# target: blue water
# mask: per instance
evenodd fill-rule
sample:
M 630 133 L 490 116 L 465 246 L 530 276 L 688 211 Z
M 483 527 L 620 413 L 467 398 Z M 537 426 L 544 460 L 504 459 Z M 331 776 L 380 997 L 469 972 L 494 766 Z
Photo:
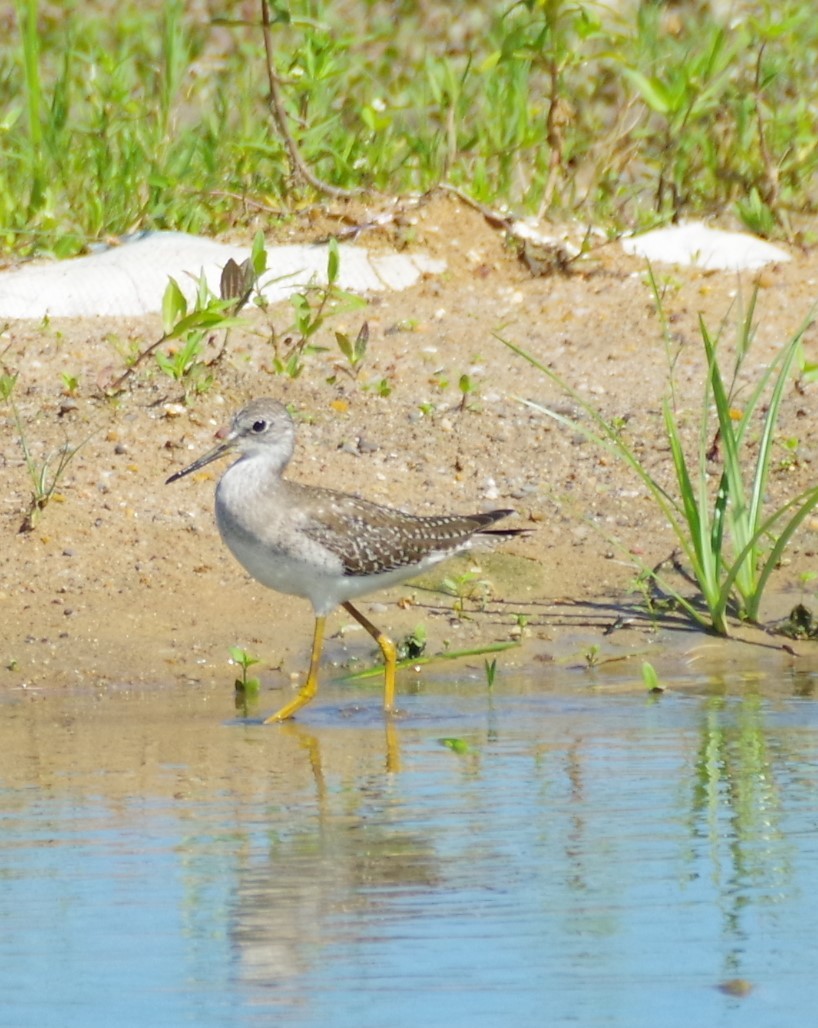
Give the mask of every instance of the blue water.
M 164 722 L 154 700 L 110 699 L 101 708 L 21 704 L 1 710 L 6 745 L 0 801 L 0 1022 L 9 1026 L 231 1026 L 280 1024 L 366 1028 L 464 1025 L 759 1026 L 811 1024 L 817 987 L 813 953 L 818 932 L 818 706 L 812 699 L 702 696 L 504 695 L 493 699 L 413 696 L 391 742 L 371 710 L 341 715 L 337 707 L 318 705 L 300 727 L 227 724 L 214 703 L 200 704 Z M 740 979 L 742 996 L 719 987 Z

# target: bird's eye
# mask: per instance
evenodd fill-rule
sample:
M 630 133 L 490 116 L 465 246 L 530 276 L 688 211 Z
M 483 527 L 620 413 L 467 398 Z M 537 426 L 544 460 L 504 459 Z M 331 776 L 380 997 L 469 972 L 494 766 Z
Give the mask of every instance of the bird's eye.
M 253 423 L 251 427 L 253 432 L 259 434 L 265 431 L 267 427 L 267 421 L 260 419 Z

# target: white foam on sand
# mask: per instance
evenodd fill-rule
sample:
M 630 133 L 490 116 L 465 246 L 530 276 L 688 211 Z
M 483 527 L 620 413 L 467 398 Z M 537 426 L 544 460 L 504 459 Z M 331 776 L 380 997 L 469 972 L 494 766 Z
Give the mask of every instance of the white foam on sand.
M 621 245 L 626 253 L 643 257 L 652 262 L 696 266 L 706 270 L 724 270 L 733 271 L 757 269 L 767 264 L 789 261 L 791 256 L 783 250 L 751 234 L 714 229 L 701 222 L 688 222 L 621 239 Z
M 152 232 L 132 241 L 85 256 L 62 261 L 34 264 L 0 273 L 0 317 L 15 319 L 106 315 L 113 316 L 135 316 L 159 312 L 169 276 L 174 278 L 190 300 L 194 296 L 199 276 L 203 270 L 211 290 L 218 296 L 221 271 L 229 257 L 240 263 L 250 255 L 250 249 L 178 232 Z M 397 254 L 371 255 L 365 248 L 350 244 L 339 244 L 340 266 L 337 286 L 361 294 L 386 290 L 403 290 L 415 284 L 423 275 L 440 274 L 447 264 L 422 254 Z M 268 269 L 260 280 L 261 291 L 270 303 L 282 300 L 311 283 L 326 284 L 327 245 L 289 245 L 267 248 Z

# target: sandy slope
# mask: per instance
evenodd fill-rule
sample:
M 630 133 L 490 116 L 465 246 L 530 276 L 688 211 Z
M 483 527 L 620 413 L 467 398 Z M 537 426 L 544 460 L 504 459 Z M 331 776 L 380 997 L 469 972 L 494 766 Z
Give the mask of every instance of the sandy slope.
M 554 601 L 622 596 L 635 577 L 634 557 L 651 565 L 668 555 L 675 544 L 637 481 L 608 455 L 520 403 L 526 397 L 572 412 L 571 402 L 496 340 L 495 331 L 528 349 L 620 422 L 646 463 L 661 476 L 670 470 L 659 410 L 667 379 L 667 361 L 642 262 L 610 244 L 567 272 L 533 277 L 497 229 L 452 198 L 441 197 L 364 240 L 376 248 L 407 246 L 447 260 L 449 271 L 404 293 L 378 296 L 365 310 L 338 316 L 317 340 L 327 351 L 307 357 L 304 373 L 295 380 L 272 373 L 269 319 L 255 312 L 246 330 L 234 331 L 209 392 L 181 407 L 182 389 L 147 363 L 126 392 L 111 400 L 96 385 L 124 367 L 121 353 L 147 346 L 159 333 L 157 320 L 55 320 L 46 325 L 14 323 L 3 333 L 3 364 L 20 373 L 15 395 L 35 459 L 63 444 L 85 442 L 32 532 L 18 532 L 31 491 L 9 408 L 0 409 L 3 488 L 0 504 L 0 688 L 191 681 L 232 683 L 227 647 L 238 643 L 263 656 L 262 677 L 283 688 L 303 668 L 312 627 L 305 602 L 268 592 L 248 579 L 220 544 L 211 515 L 216 468 L 166 487 L 165 477 L 211 445 L 214 430 L 251 396 L 273 395 L 289 403 L 302 419 L 292 477 L 353 492 L 419 513 L 513 506 L 533 533 L 502 546 L 502 557 L 481 564 L 493 612 L 452 617 L 452 599 L 405 587 L 366 600 L 362 607 L 397 637 L 424 623 L 431 651 L 514 637 L 519 611 L 528 614 L 527 645 L 516 660 L 574 652 L 600 642 L 603 620 L 591 616 L 568 629 Z M 702 361 L 697 322 L 700 311 L 714 330 L 759 281 L 758 336 L 746 368 L 748 382 L 799 325 L 817 296 L 818 256 L 795 253 L 793 261 L 752 274 L 660 268 L 669 320 L 681 347 L 677 368 L 680 405 L 694 417 L 700 404 Z M 781 427 L 781 465 L 770 482 L 771 501 L 779 502 L 814 480 L 816 386 L 789 390 Z M 779 607 L 801 597 L 801 575 L 817 570 L 815 520 L 801 532 L 775 584 Z M 364 317 L 370 324 L 369 354 L 357 380 L 348 374 L 331 329 L 355 333 Z M 329 640 L 326 659 L 370 658 L 371 642 L 355 630 Z M 291 314 L 285 305 L 269 315 L 280 333 Z M 458 381 L 466 373 L 475 387 L 462 407 Z M 61 372 L 79 380 L 76 397 L 66 397 Z M 818 360 L 814 329 L 804 342 L 809 360 Z M 330 632 L 345 628 L 348 618 L 338 615 Z M 382 379 L 392 390 L 379 396 Z

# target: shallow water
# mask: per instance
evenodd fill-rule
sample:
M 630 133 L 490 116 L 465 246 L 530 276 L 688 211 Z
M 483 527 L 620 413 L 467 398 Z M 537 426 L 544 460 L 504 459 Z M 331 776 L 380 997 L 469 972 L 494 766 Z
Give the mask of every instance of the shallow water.
M 771 696 L 729 695 L 719 680 L 649 698 L 599 670 L 591 686 L 543 692 L 534 679 L 499 680 L 490 694 L 478 679 L 428 681 L 420 694 L 402 696 L 404 713 L 387 732 L 375 692 L 329 686 L 296 725 L 266 726 L 234 720 L 228 691 L 122 692 L 24 697 L 0 706 L 1 1024 L 10 1026 L 287 1025 L 320 1026 L 514 1025 L 707 1026 L 810 1023 L 815 992 L 812 955 L 818 930 L 818 715 L 813 676 L 788 674 Z

